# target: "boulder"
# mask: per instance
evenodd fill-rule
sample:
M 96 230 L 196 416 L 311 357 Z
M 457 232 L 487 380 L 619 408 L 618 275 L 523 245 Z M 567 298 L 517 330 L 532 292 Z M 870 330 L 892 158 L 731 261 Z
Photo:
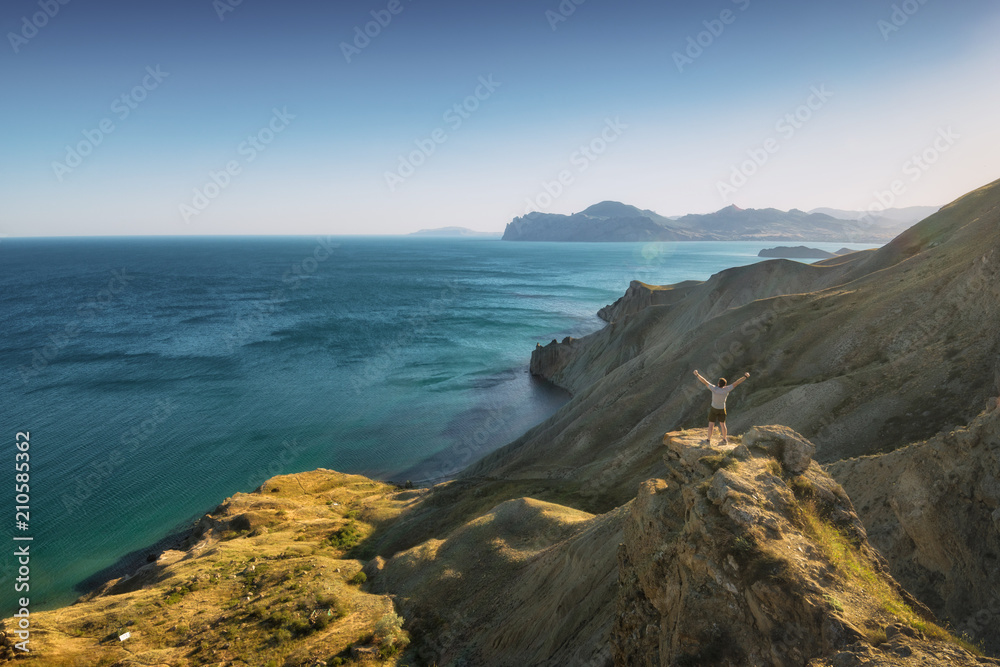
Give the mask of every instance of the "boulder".
M 757 426 L 752 428 L 744 435 L 743 444 L 748 447 L 762 450 L 781 461 L 787 472 L 792 475 L 800 475 L 807 470 L 816 453 L 816 446 L 794 431 L 785 426 Z

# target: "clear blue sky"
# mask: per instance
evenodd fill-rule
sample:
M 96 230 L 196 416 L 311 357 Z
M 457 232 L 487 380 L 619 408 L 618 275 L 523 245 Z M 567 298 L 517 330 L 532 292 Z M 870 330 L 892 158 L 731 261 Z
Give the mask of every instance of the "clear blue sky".
M 241 0 L 145 0 L 8 0 L 0 11 L 3 143 L 0 153 L 0 233 L 13 235 L 152 234 L 401 233 L 449 224 L 496 231 L 529 208 L 568 213 L 609 198 L 672 215 L 716 210 L 731 203 L 753 208 L 865 208 L 901 180 L 895 206 L 943 204 L 1000 176 L 1000 89 L 1000 5 L 994 0 L 896 2 L 865 0 L 818 3 L 748 0 L 696 3 L 583 1 L 386 0 L 333 2 Z M 386 25 L 367 25 L 374 37 L 353 44 L 375 13 Z M 909 162 L 926 151 L 933 165 Z

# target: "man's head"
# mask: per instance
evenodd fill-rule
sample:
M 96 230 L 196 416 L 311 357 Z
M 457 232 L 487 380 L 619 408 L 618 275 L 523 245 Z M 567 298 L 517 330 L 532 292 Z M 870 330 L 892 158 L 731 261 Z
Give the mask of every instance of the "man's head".
M 718 387 L 722 388 L 726 386 L 727 386 L 727 380 L 724 378 L 720 378 L 718 381 Z

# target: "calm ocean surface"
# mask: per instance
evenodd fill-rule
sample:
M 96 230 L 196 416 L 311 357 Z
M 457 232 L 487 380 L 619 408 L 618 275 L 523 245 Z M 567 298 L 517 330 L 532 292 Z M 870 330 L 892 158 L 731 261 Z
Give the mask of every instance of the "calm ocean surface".
M 15 432 L 31 431 L 31 602 L 33 611 L 73 601 L 79 582 L 184 526 L 237 491 L 251 491 L 270 476 L 322 467 L 394 480 L 427 480 L 444 476 L 514 438 L 558 409 L 567 399 L 564 393 L 531 379 L 526 368 L 535 343 L 592 333 L 603 325 L 595 311 L 619 298 L 633 279 L 662 284 L 707 277 L 724 268 L 758 261 L 756 252 L 775 243 L 537 244 L 474 239 L 253 237 L 247 238 L 6 239 L 0 243 L 0 344 L 6 469 L 12 478 Z M 1 561 L 3 615 L 13 614 L 12 558 Z M 6 533 L 16 533 L 11 502 Z M 840 244 L 809 244 L 834 251 Z

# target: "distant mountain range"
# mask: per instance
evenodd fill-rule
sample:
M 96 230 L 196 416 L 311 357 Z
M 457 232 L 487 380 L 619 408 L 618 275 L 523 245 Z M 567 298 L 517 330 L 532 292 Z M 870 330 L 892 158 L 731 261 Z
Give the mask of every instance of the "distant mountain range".
M 746 209 L 730 206 L 709 214 L 692 214 L 676 218 L 670 218 L 620 202 L 604 201 L 572 215 L 533 212 L 514 219 L 506 228 L 502 240 L 515 241 L 595 242 L 692 241 L 816 241 L 870 243 L 882 243 L 890 240 L 913 224 L 936 211 L 935 207 L 914 207 L 907 209 L 889 209 L 870 219 L 860 212 L 819 209 L 808 213 L 795 209 L 786 212 L 775 209 Z
M 835 218 L 856 221 L 870 216 L 876 223 L 880 220 L 891 221 L 911 225 L 921 221 L 940 210 L 940 206 L 916 206 L 912 207 L 886 209 L 873 215 L 863 211 L 852 211 L 829 208 L 821 208 L 813 209 L 808 213 L 819 213 L 829 215 Z

